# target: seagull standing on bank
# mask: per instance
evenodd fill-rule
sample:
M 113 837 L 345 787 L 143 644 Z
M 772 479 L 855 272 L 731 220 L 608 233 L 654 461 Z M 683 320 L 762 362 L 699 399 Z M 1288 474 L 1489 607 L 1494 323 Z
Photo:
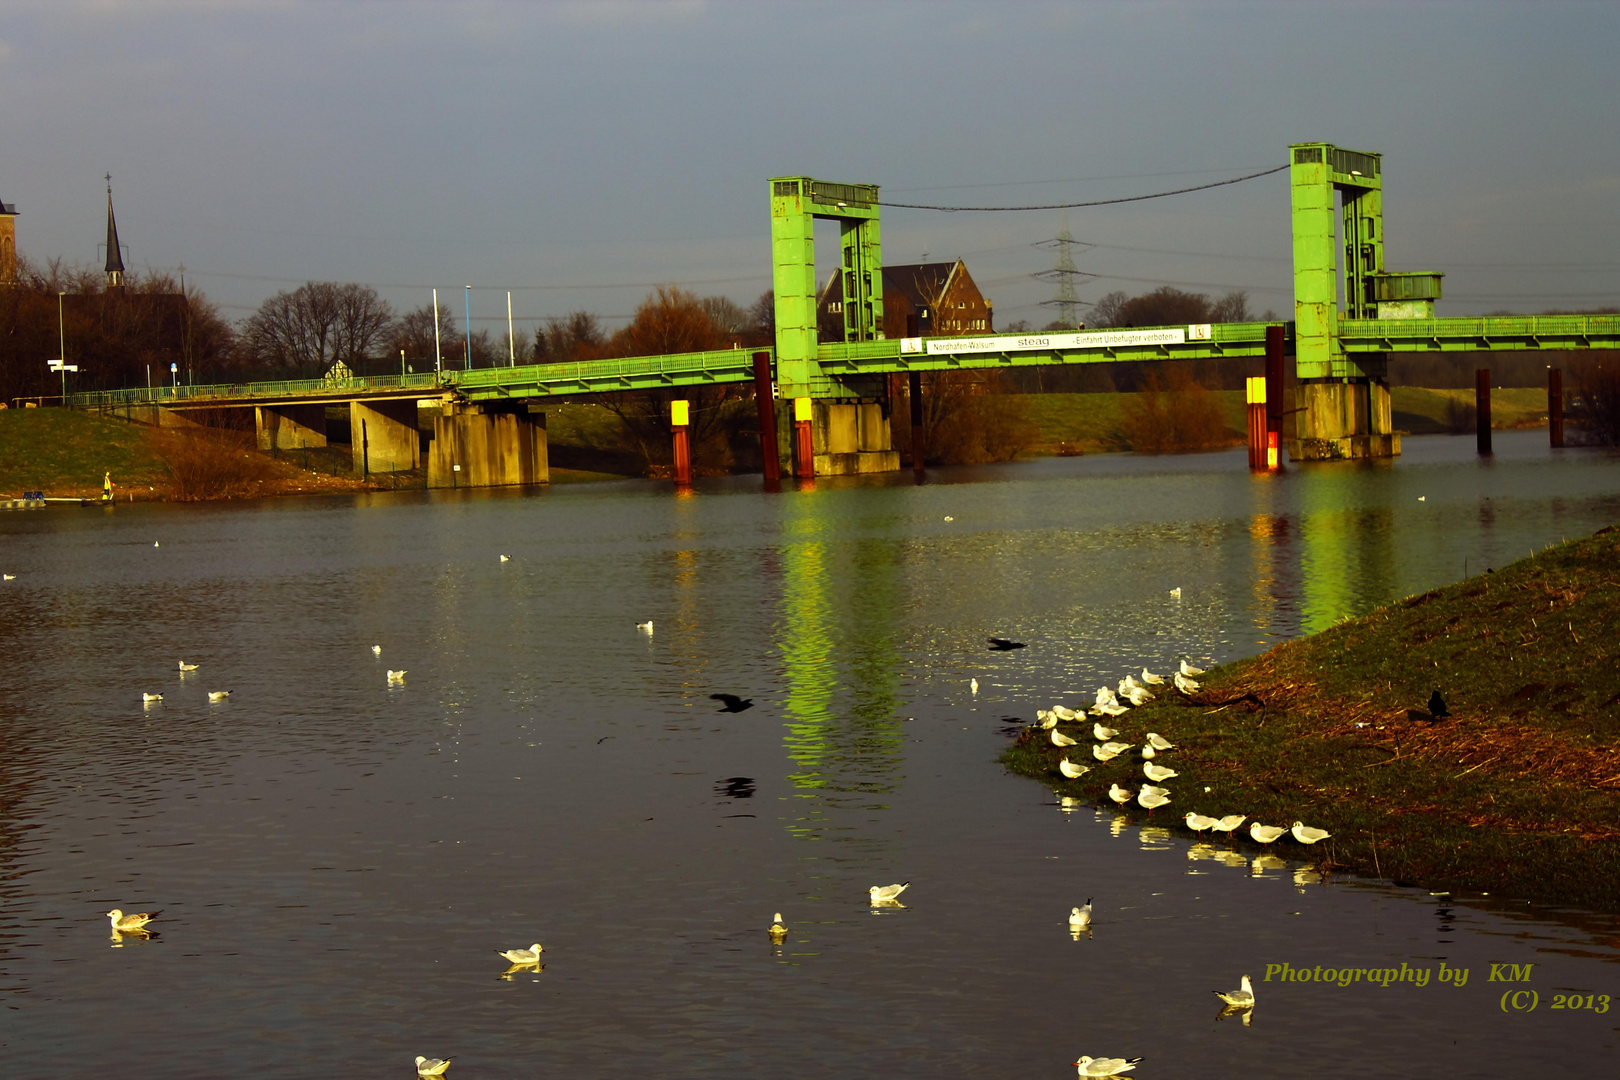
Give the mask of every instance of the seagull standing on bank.
M 1163 676 L 1151 673 L 1145 666 L 1142 670 L 1142 682 L 1146 685 L 1162 685 L 1165 681 Z
M 1263 844 L 1270 844 L 1284 834 L 1287 830 L 1281 827 L 1266 826 L 1255 820 L 1250 827 L 1250 834 L 1252 839 Z
M 1205 674 L 1205 669 L 1195 667 L 1191 665 L 1184 659 L 1180 661 L 1179 668 L 1180 674 L 1189 678 L 1193 678 Z
M 1114 738 L 1118 733 L 1117 729 L 1108 728 L 1099 722 L 1094 724 L 1093 733 L 1095 738 L 1100 742 L 1105 742 Z
M 1146 762 L 1143 767 L 1143 773 L 1149 780 L 1155 783 L 1161 783 L 1166 780 L 1177 777 L 1179 774 L 1176 770 Z
M 1050 738 L 1053 745 L 1061 748 L 1077 745 L 1077 740 L 1060 732 L 1054 728 L 1050 732 Z
M 1185 823 L 1188 828 L 1196 833 L 1201 833 L 1214 827 L 1218 824 L 1216 819 L 1189 811 L 1184 818 Z
M 1060 720 L 1065 721 L 1073 721 L 1077 719 L 1079 714 L 1072 710 L 1059 704 L 1052 706 L 1050 712 Z
M 1178 672 L 1173 677 L 1175 688 L 1185 695 L 1191 696 L 1199 692 L 1202 685 L 1190 678 L 1185 677 Z
M 1111 785 L 1108 793 L 1110 798 L 1118 804 L 1122 806 L 1128 803 L 1135 797 L 1133 792 L 1127 788 L 1121 787 L 1117 782 Z
M 1236 814 L 1223 816 L 1212 826 L 1213 831 L 1225 833 L 1229 835 L 1233 832 L 1247 819 L 1246 815 Z
M 1070 779 L 1076 779 L 1089 771 L 1089 767 L 1073 763 L 1064 755 L 1060 761 L 1059 766 L 1061 774 Z
M 1171 801 L 1170 795 L 1167 789 L 1148 784 L 1143 784 L 1137 796 L 1138 804 L 1151 811 Z
M 1300 843 L 1310 845 L 1318 842 L 1329 837 L 1330 833 L 1322 829 L 1306 826 L 1300 821 L 1296 821 L 1293 825 L 1291 831 L 1294 838 Z
M 1148 746 L 1157 751 L 1164 751 L 1174 748 L 1174 745 L 1157 733 L 1148 732 L 1145 737 Z

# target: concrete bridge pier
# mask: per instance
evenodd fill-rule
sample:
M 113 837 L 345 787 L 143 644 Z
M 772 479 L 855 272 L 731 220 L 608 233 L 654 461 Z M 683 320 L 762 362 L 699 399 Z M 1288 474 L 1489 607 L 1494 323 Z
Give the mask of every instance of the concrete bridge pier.
M 1299 461 L 1394 457 L 1401 453 L 1401 437 L 1393 432 L 1389 387 L 1380 378 L 1361 378 L 1308 380 L 1299 382 L 1295 390 L 1296 436 L 1289 444 L 1290 460 Z
M 893 445 L 887 403 L 879 399 L 863 399 L 852 401 L 817 400 L 811 402 L 811 421 L 814 474 L 818 476 L 848 475 L 900 471 L 900 455 Z
M 529 412 L 524 402 L 490 405 L 447 403 L 441 416 L 436 418 L 428 465 L 428 487 L 478 487 L 549 483 L 548 442 L 544 412 Z
M 283 450 L 327 446 L 325 405 L 318 404 L 295 404 L 254 407 L 258 449 L 262 451 Z
M 413 470 L 421 466 L 421 439 L 417 418 L 417 404 L 414 398 L 405 399 L 350 401 L 351 441 L 354 469 L 363 475 Z

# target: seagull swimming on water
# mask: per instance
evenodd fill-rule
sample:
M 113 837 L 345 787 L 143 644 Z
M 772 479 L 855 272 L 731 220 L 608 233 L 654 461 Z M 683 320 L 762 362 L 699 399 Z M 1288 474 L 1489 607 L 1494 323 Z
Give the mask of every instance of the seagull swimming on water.
M 873 886 L 869 888 L 870 901 L 874 905 L 897 903 L 899 895 L 910 886 L 908 882 L 893 884 L 885 886 Z
M 419 1055 L 415 1059 L 418 1078 L 441 1077 L 445 1075 L 452 1059 L 445 1059 L 429 1058 Z
M 534 943 L 527 949 L 496 950 L 497 954 L 513 964 L 522 965 L 531 965 L 539 962 L 543 948 L 540 943 Z
M 510 561 L 510 556 L 502 553 L 499 557 L 499 561 L 503 563 Z
M 371 650 L 375 656 L 380 656 L 382 648 L 378 643 L 371 646 Z
M 752 698 L 742 698 L 732 694 L 722 693 L 709 694 L 711 699 L 721 701 L 723 706 L 717 711 L 732 713 L 739 713 L 754 706 Z
M 161 910 L 149 912 L 125 914 L 121 909 L 116 908 L 106 913 L 110 920 L 111 928 L 114 932 L 125 932 L 140 931 L 160 914 Z
M 636 628 L 640 631 L 650 634 L 654 632 L 654 625 L 651 619 L 637 624 Z
M 143 702 L 148 703 L 159 702 L 163 700 L 163 695 L 160 693 L 147 693 L 143 692 L 142 697 Z
M 1229 992 L 1214 991 L 1219 998 L 1229 1006 L 1236 1008 L 1251 1008 L 1256 1004 L 1250 976 L 1245 974 L 1241 978 L 1241 989 Z
M 774 944 L 780 944 L 787 933 L 787 929 L 783 922 L 782 916 L 779 912 L 774 914 L 773 919 L 773 923 L 768 929 L 768 933 L 771 939 Z
M 404 684 L 404 678 L 407 673 L 406 669 L 394 670 L 391 669 L 387 671 L 387 681 L 391 684 Z
M 1089 1056 L 1082 1056 L 1073 1063 L 1078 1068 L 1078 1077 L 1110 1077 L 1134 1070 L 1135 1066 L 1143 1060 L 1140 1056 L 1131 1059 L 1115 1058 L 1093 1058 Z
M 183 659 L 178 662 L 178 669 L 183 672 L 188 672 L 197 670 L 200 665 L 194 664 L 187 664 Z
M 1090 925 L 1092 914 L 1092 898 L 1088 898 L 1083 906 L 1072 908 L 1069 918 L 1070 929 L 1076 931 L 1086 929 Z
M 230 696 L 231 692 L 227 690 L 225 691 L 212 691 L 208 692 L 208 700 L 212 703 L 217 703 L 227 700 Z

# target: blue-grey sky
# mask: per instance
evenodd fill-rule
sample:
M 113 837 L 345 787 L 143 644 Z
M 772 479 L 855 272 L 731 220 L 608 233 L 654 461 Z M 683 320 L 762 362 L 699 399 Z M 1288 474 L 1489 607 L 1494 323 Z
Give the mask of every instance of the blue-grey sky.
M 1620 3 L 832 2 L 460 2 L 236 0 L 9 0 L 0 7 L 0 198 L 18 205 L 18 247 L 32 258 L 97 264 L 104 231 L 103 173 L 109 172 L 130 268 L 177 268 L 238 319 L 271 294 L 310 279 L 371 282 L 400 310 L 426 302 L 431 286 L 459 314 L 462 285 L 473 284 L 475 321 L 503 330 L 507 288 L 523 324 L 578 308 L 627 317 L 654 283 L 673 283 L 747 304 L 769 285 L 767 178 L 785 173 L 876 184 L 894 201 L 1002 204 L 1078 201 L 1174 188 L 1283 164 L 1290 141 L 1323 140 L 1383 154 L 1389 267 L 1447 271 L 1442 314 L 1620 303 Z M 1287 174 L 1196 194 L 1067 214 L 1074 237 L 1100 245 L 1078 254 L 1081 299 L 1168 283 L 1210 293 L 1247 287 L 1255 310 L 1290 308 Z M 893 209 L 882 220 L 886 263 L 964 256 L 1001 322 L 1050 319 L 1053 286 L 1029 277 L 1054 262 L 1051 249 L 1032 246 L 1063 227 L 1061 213 L 949 214 Z

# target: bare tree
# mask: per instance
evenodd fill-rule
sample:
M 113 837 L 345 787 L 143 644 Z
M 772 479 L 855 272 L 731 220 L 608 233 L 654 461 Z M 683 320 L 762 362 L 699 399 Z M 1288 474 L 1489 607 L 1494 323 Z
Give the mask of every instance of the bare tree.
M 573 362 L 598 358 L 602 355 L 605 344 L 605 337 L 596 314 L 581 310 L 577 310 L 565 316 L 548 318 L 545 325 L 536 329 L 533 345 L 533 358 L 535 363 L 550 363 Z
M 702 297 L 698 302 L 716 332 L 726 337 L 739 338 L 751 329 L 753 320 L 751 315 L 729 298 L 722 296 Z
M 369 285 L 310 282 L 290 292 L 282 292 L 266 301 L 244 324 L 242 335 L 246 350 L 264 365 L 304 377 L 317 377 L 338 361 L 359 370 L 387 339 L 393 323 L 393 311 Z
M 394 323 L 389 342 L 390 358 L 397 358 L 402 350 L 405 354 L 407 364 L 415 373 L 434 370 L 436 358 L 443 354 L 458 358 L 462 350 L 460 330 L 453 314 L 448 307 L 439 306 L 437 328 L 433 304 L 424 304 L 407 312 Z

